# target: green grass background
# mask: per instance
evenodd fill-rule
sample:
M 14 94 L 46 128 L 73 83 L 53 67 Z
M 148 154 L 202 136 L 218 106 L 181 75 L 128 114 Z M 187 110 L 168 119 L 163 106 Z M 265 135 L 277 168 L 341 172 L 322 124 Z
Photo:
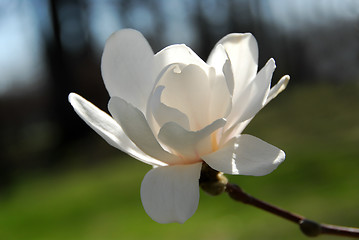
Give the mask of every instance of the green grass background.
M 216 239 L 307 239 L 294 224 L 258 209 L 233 201 L 225 194 L 215 197 L 208 196 L 202 191 L 199 207 L 195 215 L 183 224 L 159 224 L 151 220 L 143 210 L 139 192 L 142 179 L 150 167 L 120 153 L 110 159 L 97 159 L 105 163 L 85 168 L 76 167 L 64 169 L 52 173 L 41 172 L 20 177 L 15 183 L 7 197 L 0 199 L 0 240 L 78 240 L 147 239 L 203 239 L 207 240 Z M 359 227 L 359 87 L 355 85 L 331 85 L 327 84 L 305 85 L 296 85 L 292 84 L 256 116 L 245 132 L 258 137 L 284 150 L 287 156 L 286 161 L 271 174 L 262 177 L 240 176 L 228 176 L 231 182 L 237 183 L 248 193 L 283 208 L 321 222 Z M 87 146 L 79 145 L 68 151 L 68 159 L 85 157 Z M 103 151 L 111 150 L 109 146 L 93 133 L 97 143 Z M 342 239 L 334 236 L 323 236 L 318 239 Z

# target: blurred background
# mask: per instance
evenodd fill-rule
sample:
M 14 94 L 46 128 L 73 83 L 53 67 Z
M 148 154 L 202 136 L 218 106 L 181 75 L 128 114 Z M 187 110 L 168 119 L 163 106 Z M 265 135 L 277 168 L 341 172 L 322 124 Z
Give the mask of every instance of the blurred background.
M 306 239 L 295 225 L 256 209 L 231 201 L 227 196 L 211 197 L 202 192 L 199 208 L 195 215 L 183 225 L 175 224 L 162 225 L 151 221 L 142 208 L 139 193 L 142 178 L 149 168 L 108 145 L 75 114 L 67 99 L 69 92 L 76 92 L 106 111 L 109 98 L 101 79 L 100 62 L 104 43 L 111 33 L 122 28 L 135 28 L 143 33 L 155 52 L 171 44 L 184 42 L 205 60 L 216 42 L 230 32 L 252 32 L 259 43 L 259 68 L 271 57 L 275 58 L 277 67 L 273 80 L 274 84 L 285 73 L 292 77 L 287 89 L 258 114 L 245 131 L 277 146 L 286 152 L 288 158 L 274 173 L 263 177 L 230 176 L 230 180 L 240 185 L 248 192 L 260 198 L 318 221 L 359 227 L 359 1 L 351 0 L 113 0 L 0 0 L 0 239 L 169 239 Z M 322 239 L 338 239 L 335 237 L 322 237 Z

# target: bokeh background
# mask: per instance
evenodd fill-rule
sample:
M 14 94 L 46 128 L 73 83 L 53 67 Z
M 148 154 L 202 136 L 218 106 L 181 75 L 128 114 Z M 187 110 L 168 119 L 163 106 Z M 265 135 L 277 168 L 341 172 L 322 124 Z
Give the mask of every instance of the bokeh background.
M 284 73 L 292 76 L 288 88 L 259 113 L 245 131 L 277 146 L 286 152 L 288 158 L 274 173 L 263 177 L 229 176 L 230 180 L 239 185 L 254 196 L 321 222 L 359 227 L 359 1 L 353 0 L 102 0 L 0 0 L 0 240 L 31 240 L 74 239 L 78 240 L 131 239 L 306 239 L 295 225 L 257 209 L 233 201 L 225 195 L 211 197 L 202 192 L 198 212 L 184 224 L 159 224 L 151 220 L 142 209 L 139 192 L 141 180 L 150 167 L 135 160 L 108 145 L 75 114 L 67 99 L 69 92 L 76 92 L 106 111 L 109 98 L 101 79 L 100 60 L 105 41 L 112 32 L 124 28 L 134 28 L 142 32 L 156 52 L 170 44 L 186 43 L 205 60 L 216 42 L 229 32 L 252 32 L 258 41 L 260 68 L 271 56 L 276 60 L 277 68 L 273 78 L 274 84 Z M 325 236 L 320 239 L 340 239 L 337 237 Z

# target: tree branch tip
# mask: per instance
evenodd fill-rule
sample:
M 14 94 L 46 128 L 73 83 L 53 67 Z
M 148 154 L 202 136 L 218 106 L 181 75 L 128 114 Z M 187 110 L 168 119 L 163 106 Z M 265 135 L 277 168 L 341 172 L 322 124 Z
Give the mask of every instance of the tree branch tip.
M 303 234 L 309 237 L 316 237 L 323 234 L 328 235 L 344 236 L 345 237 L 359 238 L 359 228 L 350 227 L 346 227 L 334 225 L 322 224 L 305 218 L 305 217 L 298 215 L 277 207 L 268 203 L 258 199 L 244 192 L 238 185 L 230 183 L 225 184 L 225 190 L 232 199 L 243 203 L 248 204 L 283 218 L 296 224 L 298 224 Z

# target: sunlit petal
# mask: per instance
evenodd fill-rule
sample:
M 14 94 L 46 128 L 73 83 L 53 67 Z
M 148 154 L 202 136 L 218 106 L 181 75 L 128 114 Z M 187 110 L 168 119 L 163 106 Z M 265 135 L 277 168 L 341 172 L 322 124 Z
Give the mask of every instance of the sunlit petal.
M 233 105 L 231 114 L 228 119 L 229 123 L 229 127 L 239 123 L 249 119 L 253 117 L 264 105 L 268 95 L 272 76 L 274 70 L 276 66 L 274 60 L 270 59 L 266 64 L 260 71 L 255 78 L 246 88 L 240 95 L 236 100 Z
M 179 125 L 173 122 L 167 123 L 160 129 L 159 136 L 160 141 L 168 146 L 173 150 L 179 155 L 184 157 L 184 161 L 188 161 L 197 160 L 203 155 L 213 151 L 212 141 L 214 141 L 211 136 L 216 130 L 224 126 L 226 122 L 224 119 L 218 119 L 211 124 L 202 129 L 198 131 L 189 131 L 183 128 Z
M 246 33 L 242 34 L 235 33 L 227 35 L 218 42 L 217 45 L 223 45 L 229 57 L 232 67 L 234 79 L 234 87 L 233 100 L 237 99 L 237 95 L 253 80 L 256 75 L 258 66 L 258 48 L 256 40 L 251 33 Z M 217 56 L 223 57 L 223 54 L 219 52 L 220 48 L 215 47 L 211 53 L 207 62 L 211 63 L 219 60 L 211 60 L 213 59 L 219 57 Z
M 178 157 L 164 150 L 158 142 L 148 124 L 142 112 L 138 109 L 133 106 L 122 99 L 118 97 L 111 97 L 109 104 L 109 110 L 114 119 L 119 123 L 126 134 L 142 151 L 150 156 L 163 162 L 169 164 L 175 163 L 179 161 Z
M 208 60 L 207 61 L 208 64 L 215 68 L 217 75 L 222 75 L 225 77 L 227 84 L 228 89 L 231 95 L 233 94 L 234 86 L 234 79 L 233 72 L 230 59 L 223 45 L 221 44 L 217 44 L 211 54 Z
M 160 86 L 155 89 L 155 90 L 153 94 L 150 99 L 150 103 L 151 111 L 150 111 L 156 120 L 159 126 L 160 127 L 164 125 L 165 123 L 170 122 L 175 122 L 177 123 L 184 128 L 189 130 L 189 120 L 187 116 L 176 108 L 172 108 L 162 103 L 161 100 L 162 91 L 164 90 L 164 86 Z
M 202 156 L 202 159 L 210 166 L 214 169 L 229 174 L 247 175 L 260 176 L 268 174 L 277 168 L 279 164 L 283 162 L 285 158 L 285 153 L 276 147 L 265 142 L 264 141 L 250 135 L 241 135 L 240 137 L 234 138 L 219 150 L 206 156 Z
M 159 52 L 155 54 L 154 59 L 155 62 L 154 71 L 156 73 L 157 77 L 161 71 L 167 67 L 172 64 L 182 64 L 187 65 L 191 64 L 196 65 L 205 70 L 205 72 L 208 68 L 207 64 L 191 49 L 185 45 L 183 44 L 174 44 L 176 45 L 171 45 L 165 48 Z
M 271 88 L 265 103 L 266 104 L 268 103 L 273 99 L 280 93 L 285 89 L 290 79 L 290 78 L 287 74 L 280 79 L 276 85 Z
M 142 181 L 141 190 L 141 199 L 145 210 L 152 219 L 160 223 L 169 223 L 174 222 L 183 223 L 194 214 L 197 209 L 199 200 L 199 181 L 202 162 L 194 164 L 169 166 L 154 168 L 147 173 Z
M 208 115 L 210 120 L 222 118 L 226 118 L 230 113 L 232 109 L 232 100 L 231 93 L 224 75 L 215 73 L 215 69 L 211 68 L 209 72 L 209 81 L 210 85 L 209 86 L 210 96 L 207 104 L 210 106 Z
M 157 85 L 165 86 L 161 96 L 161 102 L 172 108 L 176 109 L 183 113 L 189 118 L 190 130 L 195 131 L 199 130 L 215 121 L 216 119 L 225 117 L 225 115 L 230 107 L 231 101 L 231 97 L 227 88 L 226 85 L 225 79 L 216 78 L 212 73 L 214 69 L 210 70 L 208 76 L 203 69 L 196 65 L 190 65 L 186 66 L 182 69 L 176 65 L 172 65 L 162 76 Z
M 142 111 L 144 113 L 149 95 L 152 90 L 155 80 L 155 76 L 153 76 L 154 60 L 154 55 L 152 50 L 148 43 L 141 33 L 132 29 L 126 29 L 113 33 L 109 38 L 106 43 L 102 58 L 101 69 L 104 82 L 107 89 L 111 97 L 114 96 L 121 97 Z
M 125 152 L 135 158 L 141 161 L 151 165 L 158 166 L 162 166 L 166 165 L 166 164 L 155 159 L 142 152 L 127 136 L 123 131 L 119 124 L 111 117 L 106 113 L 99 109 L 91 103 L 85 99 L 74 93 L 69 94 L 69 100 L 74 109 L 79 116 L 94 130 L 107 141 L 110 145 L 119 149 Z

